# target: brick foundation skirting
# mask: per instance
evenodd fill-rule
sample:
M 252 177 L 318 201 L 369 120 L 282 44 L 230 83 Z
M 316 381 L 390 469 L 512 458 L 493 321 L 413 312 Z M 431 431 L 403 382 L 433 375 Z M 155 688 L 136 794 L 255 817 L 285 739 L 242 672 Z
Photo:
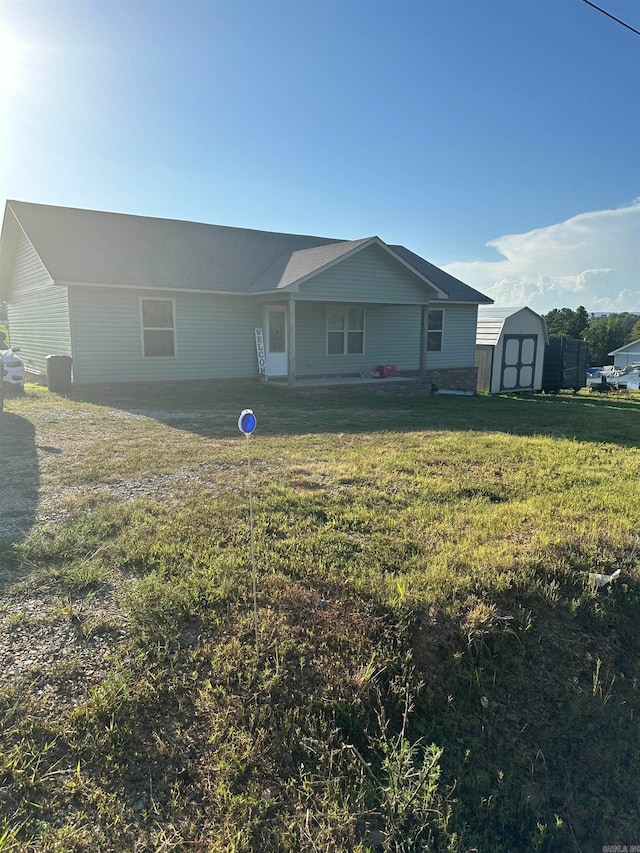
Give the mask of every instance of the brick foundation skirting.
M 401 374 L 394 379 L 364 380 L 361 385 L 356 381 L 342 384 L 339 377 L 334 377 L 334 383 L 329 376 L 324 384 L 319 376 L 317 385 L 305 385 L 303 381 L 289 389 L 302 394 L 330 393 L 348 394 L 360 391 L 401 395 L 426 394 L 453 392 L 472 394 L 476 393 L 477 375 L 477 367 L 453 368 L 427 371 L 425 377 L 420 378 L 415 374 Z M 268 387 L 287 387 L 284 382 L 267 382 Z
M 471 392 L 476 392 L 477 388 L 477 380 L 478 368 L 474 366 L 465 368 L 452 368 L 436 370 L 427 370 L 425 379 L 429 384 L 433 383 L 439 390 L 446 391 L 444 390 Z

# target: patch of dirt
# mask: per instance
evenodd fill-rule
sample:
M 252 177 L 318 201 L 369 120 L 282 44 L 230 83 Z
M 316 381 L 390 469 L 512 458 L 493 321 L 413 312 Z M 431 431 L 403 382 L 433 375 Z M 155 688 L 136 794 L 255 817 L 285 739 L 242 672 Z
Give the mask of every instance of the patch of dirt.
M 214 495 L 246 482 L 246 466 L 243 462 L 194 461 L 168 473 L 150 473 L 137 478 L 73 485 L 59 475 L 62 469 L 72 464 L 91 463 L 91 449 L 95 442 L 117 442 L 129 423 L 133 427 L 148 421 L 201 428 L 204 421 L 217 420 L 210 410 L 193 411 L 102 408 L 98 411 L 65 406 L 53 409 L 41 408 L 29 419 L 34 429 L 32 436 L 17 432 L 11 454 L 2 459 L 2 479 L 9 487 L 0 511 L 0 554 L 5 550 L 5 561 L 0 555 L 0 667 L 5 685 L 18 684 L 51 716 L 83 701 L 91 687 L 100 683 L 108 672 L 108 659 L 125 637 L 126 621 L 118 605 L 116 589 L 102 587 L 74 602 L 33 588 L 28 581 L 28 569 L 17 570 L 9 556 L 13 544 L 19 542 L 28 532 L 43 525 L 64 523 L 77 509 L 73 503 L 86 498 L 93 502 L 123 502 L 144 497 L 165 505 L 177 505 L 189 493 L 200 491 Z M 254 461 L 254 474 L 278 468 L 280 463 Z M 17 593 L 11 585 L 23 580 Z
M 63 522 L 71 513 L 70 503 L 77 497 L 95 495 L 97 501 L 127 501 L 145 496 L 164 503 L 179 502 L 187 491 L 195 487 L 214 492 L 233 475 L 237 465 L 209 462 L 186 466 L 169 474 L 150 474 L 141 478 L 112 483 L 72 486 L 60 483 L 58 466 L 89 459 L 90 446 L 97 440 L 114 438 L 121 433 L 124 421 L 145 421 L 150 414 L 112 409 L 89 413 L 76 409 L 39 410 L 32 422 L 36 432 L 28 441 L 20 434 L 8 457 L 2 460 L 2 477 L 7 491 L 2 502 L 0 516 L 0 553 L 5 550 L 5 560 L 0 555 L 0 668 L 5 686 L 18 685 L 47 713 L 53 715 L 84 700 L 91 687 L 102 682 L 108 670 L 108 658 L 122 641 L 126 630 L 126 620 L 117 602 L 117 591 L 106 585 L 74 601 L 38 590 L 28 581 L 29 568 L 16 569 L 10 557 L 12 544 L 19 542 L 29 531 L 42 525 Z M 154 413 L 154 419 L 181 419 L 184 413 Z M 25 580 L 18 588 L 11 585 Z
M 126 622 L 113 597 L 112 591 L 104 590 L 99 593 L 87 595 L 81 603 L 75 603 L 50 595 L 34 593 L 4 598 L 0 606 L 0 668 L 6 683 L 22 685 L 37 702 L 44 715 L 55 715 L 85 699 L 90 688 L 104 679 L 107 673 L 109 657 L 124 637 Z
M 63 486 L 42 495 L 38 508 L 37 521 L 41 523 L 59 522 L 70 516 L 70 510 L 66 506 L 67 502 L 77 497 L 93 496 L 104 501 L 126 501 L 141 498 L 150 498 L 160 503 L 172 505 L 180 503 L 189 489 L 197 488 L 210 494 L 220 494 L 223 490 L 222 484 L 238 467 L 231 464 L 201 463 L 197 468 L 184 468 L 167 474 L 151 474 L 141 478 L 93 485 L 71 486 Z M 214 468 L 216 477 L 210 476 Z

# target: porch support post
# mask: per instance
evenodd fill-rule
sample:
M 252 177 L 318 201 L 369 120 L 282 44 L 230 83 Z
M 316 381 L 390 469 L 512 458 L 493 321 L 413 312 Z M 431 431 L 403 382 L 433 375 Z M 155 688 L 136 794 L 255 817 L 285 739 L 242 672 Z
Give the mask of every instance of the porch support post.
M 287 319 L 288 317 L 288 344 L 287 371 L 288 387 L 294 387 L 296 383 L 295 337 L 295 301 L 292 296 L 288 304 Z
M 419 361 L 419 374 L 422 379 L 426 376 L 427 364 L 427 333 L 428 327 L 429 305 L 425 304 L 421 308 L 420 340 Z

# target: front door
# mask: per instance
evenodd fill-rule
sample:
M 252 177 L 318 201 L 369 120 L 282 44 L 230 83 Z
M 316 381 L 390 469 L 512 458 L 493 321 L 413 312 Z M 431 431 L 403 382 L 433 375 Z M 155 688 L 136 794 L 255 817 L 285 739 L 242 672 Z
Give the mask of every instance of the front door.
M 265 368 L 267 376 L 286 376 L 288 371 L 287 356 L 287 315 L 285 306 L 266 306 L 265 313 L 266 339 L 265 344 Z

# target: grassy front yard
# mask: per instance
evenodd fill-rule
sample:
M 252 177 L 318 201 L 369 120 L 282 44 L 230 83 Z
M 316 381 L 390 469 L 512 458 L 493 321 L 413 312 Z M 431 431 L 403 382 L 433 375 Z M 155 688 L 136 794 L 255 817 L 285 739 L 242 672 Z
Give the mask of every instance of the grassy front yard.
M 600 850 L 603 844 L 640 844 L 640 536 L 640 396 L 423 397 L 325 393 L 299 396 L 246 384 L 233 389 L 205 383 L 161 389 L 105 389 L 65 399 L 33 385 L 0 413 L 0 670 L 0 850 L 414 851 Z M 252 443 L 259 609 L 257 653 L 254 635 L 245 441 L 236 428 L 240 410 L 253 407 L 259 426 Z M 597 590 L 588 575 L 619 570 L 618 580 Z

